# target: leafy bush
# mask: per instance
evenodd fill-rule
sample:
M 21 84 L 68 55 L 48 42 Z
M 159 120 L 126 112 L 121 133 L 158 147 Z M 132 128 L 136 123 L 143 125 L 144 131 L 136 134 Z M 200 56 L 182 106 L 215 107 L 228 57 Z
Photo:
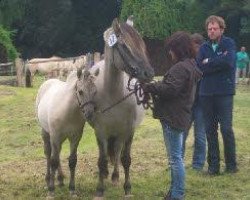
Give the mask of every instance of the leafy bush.
M 15 47 L 12 42 L 11 38 L 14 32 L 12 30 L 12 32 L 5 29 L 0 25 L 0 43 L 6 48 L 8 59 L 13 60 L 18 56 L 18 53 Z

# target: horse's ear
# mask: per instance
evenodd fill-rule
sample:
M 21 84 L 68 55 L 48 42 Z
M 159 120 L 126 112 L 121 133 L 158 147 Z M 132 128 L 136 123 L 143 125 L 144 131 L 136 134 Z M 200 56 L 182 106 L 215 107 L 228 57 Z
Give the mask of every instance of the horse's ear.
M 133 15 L 131 15 L 127 18 L 126 22 L 127 24 L 133 27 L 133 23 L 134 25 L 133 20 Z
M 120 28 L 120 24 L 117 18 L 115 18 L 112 23 L 112 27 L 116 35 L 120 35 L 121 31 Z
M 82 74 L 82 69 L 80 68 L 81 69 L 77 69 L 77 76 L 79 80 Z
M 94 76 L 98 76 L 100 71 L 100 70 L 101 69 L 97 68 L 94 73 Z

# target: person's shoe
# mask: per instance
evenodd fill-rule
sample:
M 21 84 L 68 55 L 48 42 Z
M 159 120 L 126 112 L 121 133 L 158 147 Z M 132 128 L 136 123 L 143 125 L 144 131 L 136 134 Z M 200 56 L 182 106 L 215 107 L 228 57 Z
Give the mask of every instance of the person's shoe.
M 220 174 L 219 170 L 209 170 L 204 174 L 211 176 L 216 176 Z
M 172 198 L 171 196 L 171 192 L 170 189 L 166 195 L 165 195 L 163 200 L 184 200 L 184 198 Z
M 166 195 L 165 195 L 163 200 L 171 200 L 171 193 L 170 189 Z
M 200 167 L 192 166 L 192 169 L 198 172 L 201 172 L 203 169 L 203 167 Z
M 237 167 L 233 168 L 227 168 L 225 169 L 225 173 L 228 173 L 233 174 L 238 172 L 239 171 Z

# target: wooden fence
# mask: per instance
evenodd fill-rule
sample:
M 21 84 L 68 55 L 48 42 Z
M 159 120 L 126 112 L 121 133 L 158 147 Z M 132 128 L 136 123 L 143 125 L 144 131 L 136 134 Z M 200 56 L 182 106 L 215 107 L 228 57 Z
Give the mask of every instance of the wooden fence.
M 6 63 L 0 63 L 0 76 L 12 76 L 16 75 L 16 70 L 14 66 L 13 62 L 10 62 Z
M 32 87 L 32 79 L 31 74 L 29 70 L 27 70 L 26 62 L 20 58 L 17 58 L 14 62 L 2 63 L 0 63 L 0 84 L 3 84 L 7 81 L 3 81 L 2 82 L 1 77 L 6 76 L 10 76 L 9 81 L 11 78 L 12 85 L 20 87 Z M 90 53 L 86 54 L 86 66 L 89 68 L 97 62 L 99 62 L 103 57 L 99 52 L 95 52 L 94 54 Z M 59 76 L 59 70 L 55 70 L 57 71 L 53 71 L 49 74 L 45 74 L 46 78 L 54 78 Z M 77 58 L 79 57 L 70 57 L 68 58 L 63 58 L 53 61 L 61 61 L 72 60 Z M 46 61 L 39 61 L 34 63 L 39 63 L 50 62 L 52 61 L 48 61 L 44 60 Z
M 21 87 L 30 87 L 31 85 L 31 84 L 27 82 L 27 74 L 23 60 L 19 58 L 16 58 L 14 62 L 2 63 L 0 63 L 0 84 L 7 85 L 9 85 Z

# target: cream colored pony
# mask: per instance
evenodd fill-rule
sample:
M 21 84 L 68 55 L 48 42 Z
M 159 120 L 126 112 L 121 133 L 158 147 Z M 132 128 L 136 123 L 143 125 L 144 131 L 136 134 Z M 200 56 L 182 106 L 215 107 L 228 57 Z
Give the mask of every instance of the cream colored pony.
M 78 72 L 72 72 L 65 82 L 55 79 L 48 80 L 42 84 L 38 92 L 36 100 L 36 110 L 39 123 L 42 129 L 42 135 L 44 143 L 44 150 L 47 160 L 47 165 L 46 180 L 49 192 L 48 197 L 54 197 L 55 184 L 54 184 L 56 169 L 58 172 L 58 177 L 59 185 L 63 185 L 63 178 L 64 178 L 60 163 L 60 153 L 63 142 L 68 139 L 70 143 L 70 153 L 69 160 L 70 176 L 69 189 L 71 194 L 75 195 L 75 169 L 77 161 L 77 148 L 83 132 L 83 128 L 86 120 L 92 118 L 95 107 L 93 100 L 96 93 L 96 87 L 94 83 L 94 77 L 86 70 L 82 75 L 82 70 L 78 70 Z

